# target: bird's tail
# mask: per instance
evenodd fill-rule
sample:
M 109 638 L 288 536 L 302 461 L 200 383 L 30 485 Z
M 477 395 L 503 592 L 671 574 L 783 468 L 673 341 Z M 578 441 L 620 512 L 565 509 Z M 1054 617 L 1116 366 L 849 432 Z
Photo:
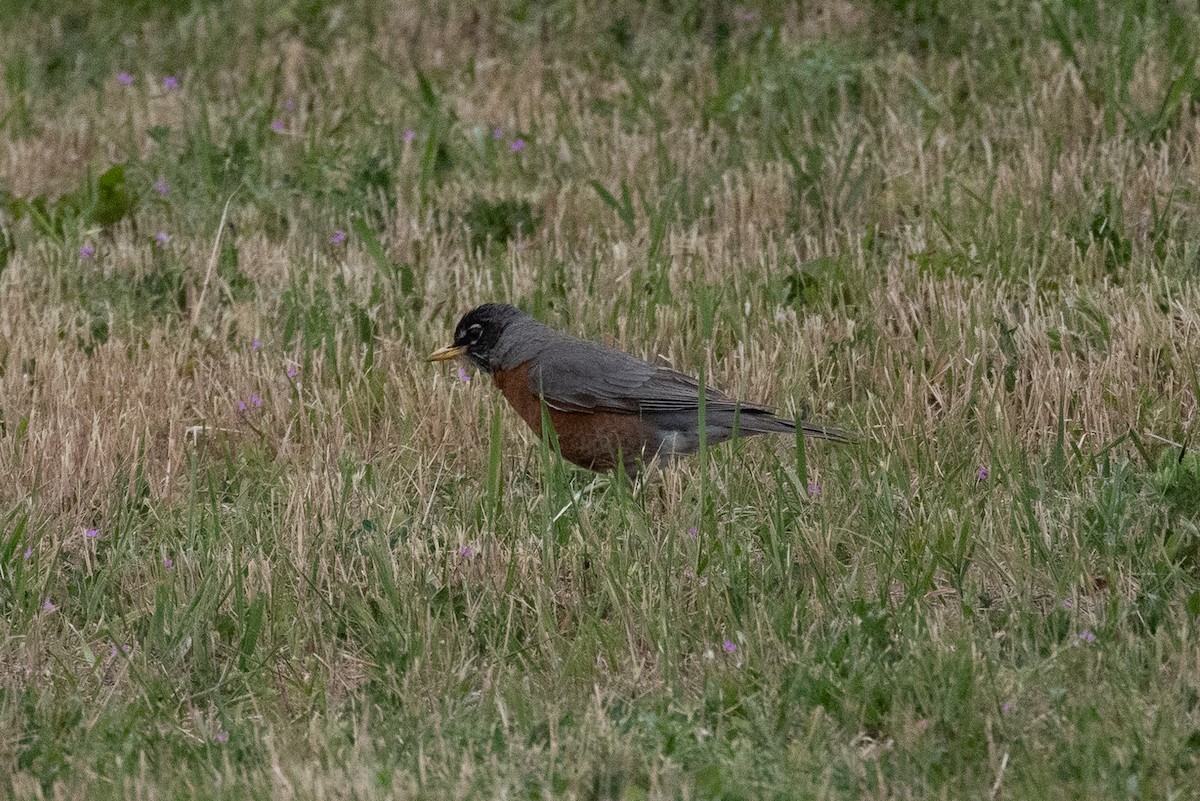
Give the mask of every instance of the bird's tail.
M 846 444 L 858 442 L 861 438 L 857 434 L 832 426 L 824 426 L 801 421 L 800 428 L 804 435 Z
M 794 433 L 798 425 L 791 420 L 780 418 L 768 413 L 753 413 L 743 409 L 737 422 L 739 429 L 747 434 L 766 433 Z M 856 434 L 834 426 L 827 426 L 801 421 L 799 427 L 802 433 L 806 436 L 847 444 L 858 442 L 861 438 Z

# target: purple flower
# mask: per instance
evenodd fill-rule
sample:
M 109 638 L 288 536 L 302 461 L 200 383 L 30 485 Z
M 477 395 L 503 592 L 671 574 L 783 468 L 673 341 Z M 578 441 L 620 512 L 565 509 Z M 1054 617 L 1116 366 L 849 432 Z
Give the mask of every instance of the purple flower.
M 757 12 L 745 10 L 738 12 L 738 18 L 742 21 L 749 22 L 754 20 L 758 17 Z
M 24 553 L 24 558 L 27 559 L 31 558 L 32 554 L 33 554 L 33 550 L 32 546 L 28 546 Z
M 100 533 L 98 529 L 90 528 L 84 532 L 85 537 L 89 539 L 94 539 L 98 537 Z
M 255 351 L 259 350 L 261 346 L 261 341 L 257 338 L 253 338 L 251 344 L 251 350 Z
M 258 408 L 262 406 L 262 401 L 259 395 L 256 393 L 251 395 L 250 403 L 254 408 Z
M 169 185 L 164 177 L 160 176 L 153 185 L 153 190 L 163 197 L 169 193 Z
M 125 71 L 121 71 L 116 75 L 118 82 L 126 86 L 132 85 L 134 81 L 134 76 Z
M 284 102 L 284 106 L 285 110 L 290 111 L 295 110 L 295 102 L 292 98 L 287 98 Z
M 816 482 L 810 482 L 807 489 L 808 493 L 811 497 L 816 497 L 820 495 L 822 491 L 822 488 L 820 484 Z
M 411 129 L 407 129 L 404 134 L 403 138 L 405 142 L 409 142 L 410 143 L 415 140 L 416 136 L 415 130 Z
M 1005 714 L 1012 712 L 1015 707 L 1015 703 L 1010 700 L 1004 703 L 1001 708 L 1001 711 Z
M 283 121 L 278 119 L 274 119 L 270 124 L 270 129 L 276 133 L 283 133 L 285 129 L 285 125 Z
M 469 546 L 465 545 L 459 548 L 458 551 L 460 557 L 470 559 L 473 555 L 473 551 Z
M 237 406 L 239 412 L 244 412 L 247 408 L 247 404 L 243 401 L 239 400 Z
M 330 239 L 330 243 L 333 245 L 341 245 L 347 240 L 347 233 L 342 230 L 337 230 Z
M 172 557 L 164 557 L 162 561 L 164 568 L 169 570 L 173 568 L 174 563 Z
M 457 375 L 459 379 L 462 383 L 467 384 L 471 382 L 471 378 L 470 374 L 466 370 L 466 369 L 461 366 L 457 368 Z
M 159 230 L 155 235 L 155 239 L 159 246 L 166 246 L 170 240 L 170 236 L 164 231 Z
M 43 610 L 49 612 L 54 611 L 57 607 L 48 596 L 44 601 Z
M 492 133 L 492 139 L 497 141 L 503 138 L 504 132 L 501 127 L 495 127 Z
M 85 260 L 90 259 L 95 255 L 95 247 L 90 243 L 86 243 L 80 248 L 79 253 L 80 258 Z
M 698 528 L 695 526 L 693 526 L 688 529 L 687 534 L 688 538 L 692 539 L 696 539 L 698 536 Z
M 510 147 L 511 151 L 515 153 L 522 152 L 525 148 L 525 142 L 522 138 L 518 138 L 513 141 Z
M 728 654 L 734 654 L 737 650 L 737 645 L 729 639 L 725 639 L 723 643 L 723 650 Z
M 110 657 L 115 657 L 117 653 L 117 648 L 115 644 L 110 645 Z
M 228 742 L 229 738 L 229 733 L 222 730 L 215 735 L 215 738 L 218 743 L 224 744 Z
M 286 374 L 288 378 L 293 379 L 298 375 L 298 367 L 294 365 L 288 367 Z
M 976 476 L 977 480 L 981 482 L 988 479 L 990 474 L 989 469 L 985 466 L 980 466 L 977 471 Z
M 120 647 L 123 653 L 128 653 L 132 650 L 132 646 L 128 644 L 124 644 Z
M 179 89 L 179 82 L 177 77 L 168 75 L 163 78 L 163 86 L 165 90 L 172 91 Z
M 1093 644 L 1096 640 L 1096 635 L 1088 629 L 1086 629 L 1079 633 L 1079 640 L 1086 644 Z
M 1064 610 L 1069 610 L 1073 608 L 1073 604 L 1072 600 L 1068 598 L 1064 598 L 1061 602 L 1061 605 Z

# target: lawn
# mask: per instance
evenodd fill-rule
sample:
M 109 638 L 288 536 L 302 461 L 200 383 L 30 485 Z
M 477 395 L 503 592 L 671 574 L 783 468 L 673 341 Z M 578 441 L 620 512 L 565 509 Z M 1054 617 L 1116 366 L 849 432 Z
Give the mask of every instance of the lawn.
M 1147 0 L 846 0 L 728 5 L 704 0 L 572 0 L 201 2 L 0 0 L 0 798 L 597 799 L 1196 798 L 1200 772 L 1200 17 L 1185 3 Z M 509 409 L 486 376 L 425 361 L 467 309 L 482 301 L 512 302 L 550 325 L 676 367 L 739 396 L 863 435 L 853 446 L 766 436 L 707 449 L 632 484 L 568 466 Z

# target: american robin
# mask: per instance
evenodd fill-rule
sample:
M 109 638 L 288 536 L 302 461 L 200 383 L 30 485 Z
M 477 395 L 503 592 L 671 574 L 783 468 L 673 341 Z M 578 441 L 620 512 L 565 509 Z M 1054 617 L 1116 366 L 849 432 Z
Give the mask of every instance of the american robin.
M 621 463 L 630 475 L 657 456 L 669 458 L 699 450 L 699 383 L 689 376 L 602 345 L 557 332 L 508 304 L 483 304 L 464 314 L 455 331 L 453 345 L 438 349 L 428 357 L 431 362 L 463 357 L 490 375 L 505 398 L 536 434 L 541 435 L 544 404 L 564 458 L 580 466 L 598 471 L 611 470 Z M 777 417 L 766 407 L 734 400 L 713 387 L 705 387 L 705 418 L 708 444 L 722 443 L 737 434 L 795 433 L 796 423 Z M 803 434 L 839 442 L 850 442 L 853 436 L 837 428 L 800 423 Z

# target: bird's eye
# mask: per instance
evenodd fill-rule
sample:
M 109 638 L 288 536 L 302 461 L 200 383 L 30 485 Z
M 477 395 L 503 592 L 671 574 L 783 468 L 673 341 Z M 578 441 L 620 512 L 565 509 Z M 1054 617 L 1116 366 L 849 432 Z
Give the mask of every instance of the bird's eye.
M 479 324 L 473 324 L 467 328 L 468 339 L 471 344 L 475 344 L 479 342 L 482 334 L 482 326 Z

